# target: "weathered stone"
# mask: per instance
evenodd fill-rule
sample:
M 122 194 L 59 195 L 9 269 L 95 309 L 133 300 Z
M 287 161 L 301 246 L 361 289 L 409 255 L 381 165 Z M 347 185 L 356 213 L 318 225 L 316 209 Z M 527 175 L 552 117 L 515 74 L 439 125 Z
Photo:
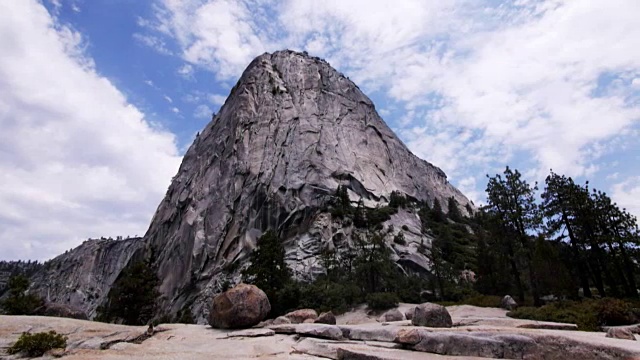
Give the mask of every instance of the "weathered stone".
M 397 309 L 393 309 L 389 310 L 383 314 L 378 318 L 378 322 L 389 322 L 400 321 L 405 320 L 404 315 Z
M 408 320 L 412 320 L 414 315 L 415 309 L 415 307 L 413 307 L 406 311 L 405 312 L 405 318 Z
M 401 329 L 397 334 L 396 339 L 395 337 L 394 342 L 405 344 L 414 345 L 418 343 L 422 340 L 422 337 L 419 329 Z
M 252 327 L 260 322 L 269 314 L 271 307 L 268 299 L 265 293 L 254 285 L 240 284 L 215 297 L 213 301 L 209 316 L 209 324 L 215 328 L 231 329 Z
M 303 323 L 305 320 L 310 319 L 314 321 L 319 317 L 316 311 L 312 309 L 300 309 L 288 313 L 283 316 L 289 319 L 291 323 L 296 324 Z
M 290 324 L 292 323 L 290 319 L 286 317 L 282 316 L 278 316 L 275 320 L 274 319 L 271 325 L 277 325 Z
M 413 317 L 411 321 L 413 325 L 429 327 L 452 327 L 453 324 L 452 319 L 446 308 L 440 305 L 429 303 L 424 303 L 417 306 L 415 309 Z
M 508 310 L 515 310 L 518 306 L 518 305 L 514 299 L 509 295 L 505 295 L 501 301 L 501 307 Z
M 298 334 L 302 336 L 307 336 L 314 337 L 337 340 L 343 339 L 343 333 L 339 327 L 335 325 L 305 323 L 302 324 L 274 325 L 269 328 L 280 334 Z
M 626 328 L 621 328 L 611 327 L 607 332 L 606 337 L 611 338 L 630 340 L 636 341 L 636 339 L 633 333 L 630 329 Z
M 306 319 L 301 323 L 315 323 L 315 320 L 311 318 L 307 319 Z
M 385 326 L 387 327 L 364 325 L 339 325 L 340 328 L 344 337 L 351 340 L 366 341 L 370 341 L 393 342 L 397 337 L 399 332 L 403 328 L 395 326 Z
M 86 314 L 82 309 L 76 308 L 70 305 L 59 304 L 53 303 L 46 303 L 42 308 L 38 310 L 38 313 L 44 316 L 58 317 L 75 318 L 73 319 L 87 320 L 88 318 Z
M 273 336 L 276 332 L 271 329 L 246 329 L 248 330 L 243 330 L 231 332 L 226 335 L 226 337 L 252 337 L 269 336 Z
M 325 312 L 321 313 L 317 319 L 316 318 L 315 323 L 322 323 L 326 324 L 335 325 L 337 321 L 335 316 L 330 310 L 329 312 Z

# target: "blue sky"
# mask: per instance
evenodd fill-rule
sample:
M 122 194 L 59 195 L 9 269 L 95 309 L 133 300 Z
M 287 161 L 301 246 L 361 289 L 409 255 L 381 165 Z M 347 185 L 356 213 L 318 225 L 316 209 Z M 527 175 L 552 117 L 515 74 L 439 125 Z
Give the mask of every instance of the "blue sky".
M 379 112 L 414 153 L 442 168 L 456 186 L 476 202 L 484 200 L 485 175 L 503 171 L 505 164 L 520 169 L 530 181 L 543 182 L 550 167 L 608 192 L 618 203 L 640 216 L 640 21 L 640 2 L 635 0 L 549 1 L 519 0 L 384 1 L 224 0 L 0 0 L 0 207 L 0 259 L 48 259 L 79 244 L 87 238 L 143 235 L 178 166 L 183 152 L 220 106 L 248 63 L 262 52 L 290 48 L 326 58 L 332 65 L 356 82 L 374 101 Z

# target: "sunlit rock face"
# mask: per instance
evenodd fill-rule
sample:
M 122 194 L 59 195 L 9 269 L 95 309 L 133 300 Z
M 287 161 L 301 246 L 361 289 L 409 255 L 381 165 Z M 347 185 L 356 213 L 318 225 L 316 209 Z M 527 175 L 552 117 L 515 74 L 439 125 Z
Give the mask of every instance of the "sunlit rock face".
M 339 185 L 346 185 L 353 202 L 363 199 L 366 206 L 386 204 L 392 191 L 399 191 L 407 196 L 432 203 L 436 197 L 444 205 L 451 196 L 463 207 L 470 201 L 448 182 L 442 170 L 412 154 L 378 115 L 372 102 L 356 85 L 321 59 L 289 50 L 260 55 L 248 66 L 220 111 L 197 137 L 185 155 L 182 163 L 155 215 L 145 238 L 156 252 L 166 311 L 174 312 L 185 306 L 191 307 L 195 313 L 206 312 L 206 300 L 219 291 L 223 281 L 236 282 L 250 252 L 255 248 L 257 238 L 268 229 L 277 229 L 286 248 L 288 263 L 298 278 L 311 278 L 321 270 L 317 254 L 327 247 L 340 249 L 348 246 L 357 229 L 344 225 L 326 212 L 326 201 Z M 428 268 L 428 261 L 417 252 L 418 243 L 429 244 L 431 240 L 420 233 L 420 221 L 416 214 L 400 212 L 389 221 L 399 230 L 404 223 L 414 230 L 407 234 L 407 245 L 394 249 L 396 261 L 404 267 Z

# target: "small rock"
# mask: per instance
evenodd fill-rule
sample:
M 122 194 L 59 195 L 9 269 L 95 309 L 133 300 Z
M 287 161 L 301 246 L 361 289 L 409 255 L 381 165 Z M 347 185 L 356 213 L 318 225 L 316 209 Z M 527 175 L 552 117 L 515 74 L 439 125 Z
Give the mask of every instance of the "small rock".
M 278 316 L 275 320 L 274 319 L 271 325 L 277 325 L 290 324 L 292 323 L 290 319 L 286 317 L 282 316 Z
M 307 318 L 309 319 L 306 319 L 302 322 L 305 323 L 315 323 L 315 320 L 311 318 Z
M 450 315 L 446 308 L 440 305 L 431 303 L 424 303 L 417 306 L 415 309 L 414 315 L 411 321 L 413 325 L 429 327 L 445 327 L 447 328 L 452 327 L 453 323 Z
M 402 344 L 407 344 L 414 345 L 418 343 L 423 339 L 418 329 L 403 329 L 398 332 L 396 339 L 393 341 Z
M 271 307 L 268 299 L 265 293 L 254 285 L 240 284 L 235 287 L 219 295 L 214 298 L 208 321 L 211 326 L 215 328 L 230 329 L 249 328 L 259 323 L 271 312 Z
M 287 318 L 294 324 L 298 324 L 302 323 L 308 319 L 316 320 L 319 317 L 316 311 L 312 309 L 300 309 L 286 314 L 283 316 Z
M 49 350 L 44 354 L 46 355 L 55 358 L 60 358 L 66 355 L 67 355 L 67 353 L 65 349 L 57 348 Z
M 403 314 L 397 309 L 391 309 L 393 310 L 389 310 L 382 315 L 378 318 L 378 322 L 387 322 L 400 321 L 405 320 L 405 318 Z
M 325 312 L 320 314 L 320 315 L 315 321 L 315 323 L 320 323 L 334 325 L 336 324 L 336 318 L 334 314 L 330 311 L 329 312 Z
M 518 306 L 518 305 L 514 299 L 509 295 L 505 295 L 501 301 L 501 307 L 508 310 L 515 310 Z
M 636 341 L 636 339 L 634 335 L 630 329 L 628 328 L 619 328 L 611 327 L 607 332 L 606 337 L 608 338 L 612 338 L 630 340 Z

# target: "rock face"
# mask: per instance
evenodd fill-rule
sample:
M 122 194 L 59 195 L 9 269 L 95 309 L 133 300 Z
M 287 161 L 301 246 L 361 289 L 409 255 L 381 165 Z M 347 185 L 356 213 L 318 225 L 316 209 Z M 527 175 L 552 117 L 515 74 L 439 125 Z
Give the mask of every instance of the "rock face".
M 239 283 L 242 270 L 259 237 L 268 230 L 275 229 L 285 246 L 287 263 L 297 279 L 311 279 L 322 272 L 320 255 L 324 249 L 344 250 L 352 246 L 352 238 L 366 232 L 331 216 L 326 206 L 339 185 L 345 186 L 353 205 L 362 200 L 365 207 L 386 206 L 394 190 L 408 198 L 433 203 L 436 198 L 444 205 L 452 196 L 465 215 L 470 201 L 447 181 L 446 175 L 437 167 L 413 155 L 378 115 L 372 102 L 356 85 L 321 59 L 290 51 L 280 51 L 256 57 L 246 69 L 219 112 L 199 134 L 184 156 L 183 161 L 156 213 L 144 238 L 119 241 L 91 241 L 51 261 L 47 270 L 34 278 L 34 289 L 48 300 L 80 307 L 92 319 L 120 272 L 136 254 L 154 252 L 162 297 L 159 312 L 172 315 L 188 306 L 201 323 L 206 319 L 211 298 L 229 285 Z M 415 212 L 401 209 L 383 225 L 396 229 L 388 238 L 393 260 L 406 271 L 423 272 L 430 270 L 430 260 L 417 249 L 431 244 L 432 238 L 421 231 L 421 220 Z M 394 244 L 392 240 L 403 227 L 404 244 Z
M 248 328 L 256 325 L 266 318 L 271 310 L 269 301 L 265 293 L 254 285 L 240 284 L 239 285 L 219 295 L 214 298 L 209 316 L 209 323 L 213 328 L 230 329 L 235 329 Z
M 256 245 L 257 238 L 268 229 L 276 229 L 285 245 L 287 262 L 298 278 L 312 277 L 321 271 L 319 256 L 322 249 L 347 247 L 353 228 L 340 226 L 324 209 L 329 195 L 340 185 L 347 185 L 350 198 L 356 203 L 361 197 L 367 207 L 387 203 L 393 190 L 408 196 L 431 203 L 437 198 L 443 205 L 452 196 L 465 214 L 469 200 L 448 182 L 442 170 L 412 154 L 378 115 L 373 104 L 356 85 L 321 59 L 288 50 L 258 56 L 246 69 L 219 112 L 198 136 L 185 155 L 179 170 L 154 216 L 146 237 L 157 253 L 161 292 L 168 300 L 165 310 L 178 311 L 189 299 L 195 301 L 193 311 L 197 313 L 204 300 L 219 291 L 224 281 L 238 281 L 237 264 L 242 264 Z M 397 251 L 396 259 L 423 268 L 429 266 L 426 257 L 416 255 L 421 238 L 427 246 L 431 240 L 420 233 L 420 221 L 416 214 L 401 212 L 395 216 L 398 230 L 404 223 L 417 231 L 405 233 L 408 244 Z M 183 291 L 193 288 L 198 291 Z
M 120 273 L 132 258 L 136 257 L 144 247 L 144 242 L 142 238 L 132 238 L 123 240 L 111 240 L 103 239 L 86 241 L 80 246 L 45 263 L 42 270 L 34 274 L 31 278 L 31 286 L 29 291 L 42 297 L 47 303 L 65 306 L 83 313 L 89 318 L 93 318 L 97 307 L 102 303 Z
M 446 308 L 440 305 L 429 303 L 419 304 L 415 309 L 413 316 L 411 321 L 413 325 L 429 327 L 453 327 L 452 319 Z

